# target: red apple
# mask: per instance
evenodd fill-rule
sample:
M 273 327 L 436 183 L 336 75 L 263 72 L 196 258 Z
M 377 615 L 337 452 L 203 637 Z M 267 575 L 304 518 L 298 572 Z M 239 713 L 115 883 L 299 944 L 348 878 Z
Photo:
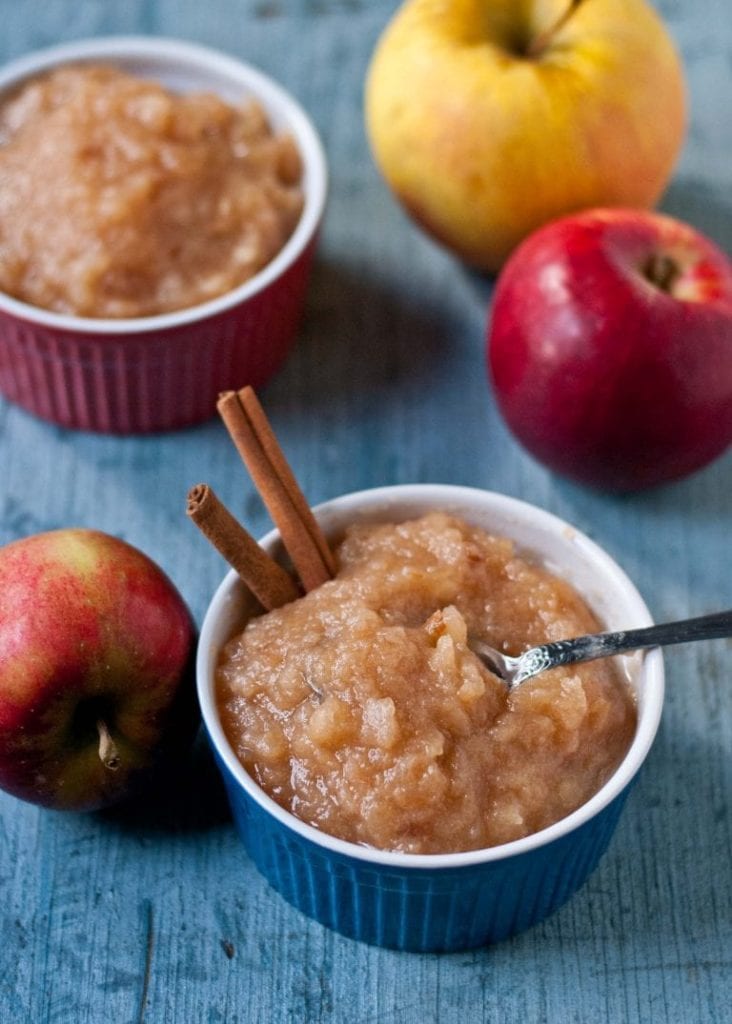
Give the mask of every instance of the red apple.
M 684 476 L 720 455 L 732 441 L 732 263 L 722 251 L 693 228 L 670 217 L 635 210 L 601 209 L 561 218 L 534 233 L 515 251 L 498 280 L 488 334 L 489 364 L 498 405 L 513 433 L 539 461 L 570 478 L 606 489 L 632 491 Z
M 117 538 L 93 530 L 65 529 L 20 539 L 0 549 L 0 787 L 25 800 L 61 809 L 92 809 L 111 804 L 128 795 L 154 765 L 179 753 L 194 737 L 197 721 L 193 676 L 195 628 L 185 603 L 164 573 L 141 552 Z

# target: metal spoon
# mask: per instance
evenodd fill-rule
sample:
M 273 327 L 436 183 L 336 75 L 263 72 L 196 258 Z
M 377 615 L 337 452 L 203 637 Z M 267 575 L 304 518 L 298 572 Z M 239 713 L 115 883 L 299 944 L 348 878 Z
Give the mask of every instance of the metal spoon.
M 503 655 L 479 639 L 470 637 L 469 646 L 491 672 L 507 683 L 509 690 L 542 672 L 561 665 L 589 661 L 631 650 L 732 636 L 732 610 L 633 630 L 594 634 L 552 642 L 529 649 L 517 657 Z

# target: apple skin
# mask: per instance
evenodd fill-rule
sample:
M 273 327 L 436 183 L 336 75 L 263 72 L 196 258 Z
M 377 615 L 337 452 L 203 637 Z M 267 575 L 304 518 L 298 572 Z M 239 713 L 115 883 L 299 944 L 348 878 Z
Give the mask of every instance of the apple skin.
M 626 491 L 650 487 L 685 476 L 720 455 L 732 441 L 732 261 L 707 238 L 678 220 L 640 210 L 593 210 L 563 218 L 538 230 L 516 250 L 498 279 L 488 331 L 488 361 L 498 406 L 515 436 L 539 460 L 558 473 L 602 489 Z M 667 257 L 677 271 L 664 288 L 648 279 L 649 268 Z
M 522 51 L 568 7 L 570 0 L 450 0 L 408 0 L 388 25 L 375 50 L 366 81 L 366 125 L 374 157 L 388 184 L 411 216 L 436 239 L 469 264 L 492 273 L 498 271 L 513 248 L 534 229 L 566 213 L 599 206 L 654 207 L 668 180 L 685 136 L 686 98 L 681 61 L 663 24 L 646 0 L 584 0 L 539 56 L 529 58 Z
M 24 800 L 59 809 L 90 810 L 109 805 L 129 796 L 157 765 L 179 756 L 191 743 L 199 724 L 194 685 L 195 627 L 187 607 L 169 579 L 147 556 L 123 541 L 94 530 L 64 529 L 27 537 L 0 548 L 0 787 Z M 99 754 L 98 718 L 104 719 L 117 749 L 119 765 L 115 771 L 104 765 Z

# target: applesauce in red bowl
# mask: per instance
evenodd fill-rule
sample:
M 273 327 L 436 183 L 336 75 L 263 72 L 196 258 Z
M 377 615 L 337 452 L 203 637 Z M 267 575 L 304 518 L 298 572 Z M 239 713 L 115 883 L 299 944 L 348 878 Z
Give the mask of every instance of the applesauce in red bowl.
M 18 59 L 0 70 L 0 90 L 6 119 L 37 131 L 27 142 L 59 170 L 46 190 L 40 185 L 41 165 L 23 185 L 20 165 L 14 179 L 33 217 L 28 233 L 16 223 L 23 215 L 11 190 L 0 197 L 16 224 L 0 300 L 0 391 L 26 410 L 63 426 L 121 434 L 166 430 L 211 418 L 219 392 L 248 383 L 260 387 L 280 368 L 293 343 L 302 311 L 327 190 L 327 166 L 316 130 L 298 103 L 275 82 L 246 63 L 197 45 L 158 38 L 118 37 L 71 42 Z M 97 103 L 102 115 L 93 129 L 81 131 Z M 50 225 L 45 249 L 36 218 Z M 72 209 L 73 229 L 54 218 Z M 7 155 L 22 147 L 18 136 L 8 141 Z M 44 131 L 56 128 L 50 156 Z M 249 228 L 241 229 L 243 215 L 252 215 Z
M 233 106 L 209 91 L 181 95 L 107 64 L 78 63 L 55 68 L 25 82 L 0 102 L 0 173 L 3 215 L 0 290 L 30 305 L 79 317 L 120 318 L 151 316 L 192 306 L 219 296 L 248 280 L 276 256 L 292 233 L 302 212 L 301 157 L 290 134 L 274 134 L 262 105 L 252 100 Z

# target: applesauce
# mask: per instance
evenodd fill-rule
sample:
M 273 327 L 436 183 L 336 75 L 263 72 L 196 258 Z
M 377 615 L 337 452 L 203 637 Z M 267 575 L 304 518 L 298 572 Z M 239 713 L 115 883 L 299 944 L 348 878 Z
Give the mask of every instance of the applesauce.
M 515 551 L 513 543 L 438 511 L 401 524 L 359 524 L 349 529 L 337 553 L 339 569 L 336 578 L 289 605 L 250 620 L 222 651 L 216 675 L 217 699 L 226 736 L 247 771 L 272 798 L 306 822 L 336 837 L 382 849 L 424 854 L 454 852 L 494 846 L 534 833 L 574 811 L 599 789 L 621 761 L 632 740 L 636 722 L 635 698 L 613 663 L 606 660 L 554 669 L 525 683 L 512 693 L 467 648 L 468 633 L 511 655 L 546 641 L 598 630 L 599 622 L 571 586 Z
M 159 314 L 185 308 L 215 298 L 248 280 L 278 253 L 292 233 L 302 211 L 301 160 L 293 139 L 274 134 L 260 105 L 252 101 L 234 108 L 213 94 L 174 95 L 157 83 L 141 80 L 106 65 L 68 65 L 29 80 L 0 103 L 0 289 L 19 300 L 56 312 L 94 318 L 126 318 Z

